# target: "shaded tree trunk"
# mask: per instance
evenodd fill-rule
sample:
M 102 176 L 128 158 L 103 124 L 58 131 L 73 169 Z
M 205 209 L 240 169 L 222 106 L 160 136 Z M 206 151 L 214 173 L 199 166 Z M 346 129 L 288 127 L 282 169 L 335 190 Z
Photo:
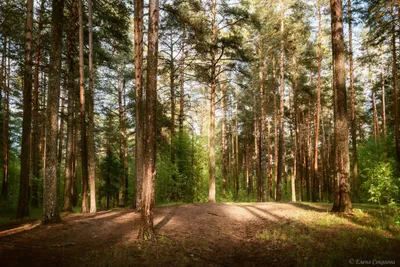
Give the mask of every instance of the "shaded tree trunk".
M 31 194 L 32 196 L 31 203 L 34 208 L 39 206 L 38 196 L 38 192 L 40 173 L 40 139 L 40 133 L 39 110 L 39 75 L 40 67 L 39 65 L 42 52 L 41 38 L 42 34 L 43 26 L 43 20 L 45 0 L 42 0 L 40 5 L 39 18 L 36 43 L 35 67 L 34 76 L 33 106 L 32 141 L 32 177 L 32 190 Z
M 33 24 L 33 0 L 26 0 L 27 12 L 25 32 L 25 67 L 24 78 L 23 101 L 23 113 L 22 132 L 21 155 L 20 178 L 19 195 L 17 211 L 17 218 L 22 218 L 29 215 L 29 182 L 30 160 L 30 143 L 32 116 L 31 108 L 32 100 L 32 61 L 31 48 Z
M 7 38 L 8 37 L 4 36 L 3 41 L 3 46 L 2 59 L 0 67 L 0 107 L 3 108 L 3 114 L 0 114 L 0 129 L 3 130 L 4 126 L 4 111 L 5 107 L 1 107 L 2 97 L 2 91 L 6 91 L 6 74 L 5 76 L 6 70 L 6 65 L 5 67 L 6 61 L 7 42 Z M 1 196 L 2 200 L 7 200 L 8 190 L 8 176 L 3 176 L 2 187 L 2 191 Z M 4 154 L 5 150 L 4 143 L 4 135 L 3 131 L 0 131 L 0 152 L 1 160 L 4 160 Z
M 266 201 L 267 194 L 266 189 L 266 169 L 268 164 L 267 151 L 266 125 L 266 95 L 264 87 L 264 66 L 262 50 L 262 45 L 261 34 L 258 35 L 259 71 L 260 93 L 261 102 L 260 105 L 260 136 L 261 140 L 260 145 L 260 176 L 261 180 L 260 187 L 260 195 L 261 193 L 260 199 L 263 203 Z
M 228 145 L 227 126 L 226 110 L 227 106 L 227 94 L 226 89 L 227 89 L 225 84 L 220 84 L 221 89 L 222 93 L 222 120 L 221 131 L 221 135 L 222 163 L 222 179 L 223 183 L 222 185 L 223 189 L 223 193 L 224 195 L 227 191 L 227 183 L 229 170 L 228 161 L 228 156 L 229 158 L 228 149 Z
M 45 177 L 43 185 L 43 223 L 53 223 L 61 220 L 59 215 L 58 206 L 57 185 L 58 181 L 57 176 L 57 139 L 58 121 L 59 101 L 60 89 L 61 67 L 62 37 L 64 0 L 53 0 L 52 5 L 52 42 L 50 54 L 49 83 L 48 95 L 46 113 L 46 162 Z
M 377 139 L 377 138 L 379 134 L 379 128 L 378 117 L 376 104 L 375 97 L 375 92 L 372 92 L 372 97 L 373 115 L 373 125 L 374 139 L 376 143 Z
M 382 130 L 383 136 L 385 139 L 387 135 L 386 130 L 386 108 L 385 91 L 385 73 L 383 65 L 382 64 L 381 75 L 381 83 L 382 105 Z
M 64 188 L 64 192 L 63 211 L 72 211 L 72 205 L 73 203 L 72 198 L 73 188 L 72 190 L 73 178 L 73 163 L 75 155 L 74 154 L 74 149 L 73 145 L 74 141 L 74 130 L 75 122 L 74 124 L 75 88 L 75 77 L 74 68 L 75 64 L 74 60 L 75 56 L 75 40 L 77 12 L 77 1 L 73 0 L 71 7 L 71 15 L 69 28 L 68 41 L 67 59 L 68 71 L 68 82 L 67 87 L 68 87 L 67 128 L 66 154 L 65 173 Z
M 144 132 L 145 126 L 144 121 L 145 113 L 144 108 L 142 75 L 143 53 L 143 11 L 144 5 L 143 0 L 134 1 L 134 39 L 135 45 L 134 44 L 135 63 L 135 88 L 136 90 L 135 95 L 136 99 L 135 116 L 136 127 L 135 136 L 135 167 L 136 185 L 135 196 L 133 206 L 137 211 L 141 211 L 142 203 L 143 163 L 144 149 Z
M 125 198 L 124 194 L 125 190 L 125 157 L 124 144 L 125 140 L 124 127 L 124 120 L 123 95 L 121 83 L 121 71 L 119 66 L 118 68 L 118 80 L 117 84 L 118 90 L 118 102 L 119 116 L 120 146 L 120 166 L 122 166 L 119 176 L 119 187 L 118 202 L 118 206 L 122 207 L 126 204 L 124 202 Z
M 335 178 L 335 192 L 334 203 L 332 209 L 333 212 L 348 212 L 351 208 L 349 177 L 349 150 L 347 109 L 345 77 L 345 49 L 343 33 L 342 12 L 342 8 L 341 1 L 337 0 L 330 0 L 332 24 L 332 46 L 334 61 L 334 89 L 336 92 L 336 105 L 337 107 L 335 121 L 335 138 L 336 158 L 335 163 L 336 167 Z
M 64 135 L 64 121 L 65 113 L 64 109 L 66 96 L 66 86 L 63 86 L 61 96 L 61 103 L 60 120 L 60 124 L 58 138 L 59 138 L 58 147 L 58 154 L 57 152 L 58 161 L 57 159 L 58 166 L 61 166 L 62 158 L 63 145 Z
M 9 160 L 8 155 L 9 157 L 9 99 L 10 91 L 11 69 L 11 60 L 9 55 L 8 59 L 7 84 L 4 88 L 4 94 L 3 113 L 4 117 L 3 118 L 3 129 L 1 129 L 3 132 L 3 183 L 2 194 L 4 199 L 7 199 L 8 192 L 9 174 L 8 170 Z M 8 51 L 10 51 L 10 44 L 8 44 Z

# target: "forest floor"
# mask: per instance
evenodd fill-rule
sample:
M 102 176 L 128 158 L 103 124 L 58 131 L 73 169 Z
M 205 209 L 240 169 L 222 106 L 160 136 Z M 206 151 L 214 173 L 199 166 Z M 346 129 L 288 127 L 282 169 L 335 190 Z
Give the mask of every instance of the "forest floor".
M 324 204 L 296 203 L 271 203 L 241 203 L 187 204 L 155 208 L 155 225 L 158 239 L 154 242 L 145 242 L 137 239 L 141 215 L 130 209 L 125 209 L 99 212 L 95 214 L 70 214 L 62 217 L 63 222 L 55 225 L 41 225 L 39 221 L 31 221 L 10 229 L 0 230 L 0 266 L 326 266 L 377 265 L 400 265 L 400 231 L 398 225 L 377 209 L 367 208 L 355 209 L 354 213 L 346 215 L 328 213 L 330 205 Z

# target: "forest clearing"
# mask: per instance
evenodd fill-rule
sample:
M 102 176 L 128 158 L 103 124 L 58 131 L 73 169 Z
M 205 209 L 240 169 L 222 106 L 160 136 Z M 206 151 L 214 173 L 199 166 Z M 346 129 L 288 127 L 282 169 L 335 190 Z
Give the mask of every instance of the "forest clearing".
M 0 0 L 0 266 L 141 266 L 310 266 L 395 265 L 400 263 L 400 114 L 398 89 L 400 45 L 400 0 L 58 0 Z
M 20 229 L 0 230 L 0 261 L 9 266 L 245 266 L 350 266 L 358 261 L 371 262 L 375 260 L 376 265 L 396 266 L 400 261 L 400 227 L 394 225 L 391 217 L 385 213 L 379 213 L 380 207 L 359 205 L 353 214 L 343 215 L 329 213 L 330 205 L 309 203 L 207 203 L 205 204 L 182 204 L 155 208 L 154 222 L 157 235 L 157 242 L 147 242 L 137 239 L 141 217 L 131 209 L 123 209 L 99 212 L 95 214 L 70 214 L 64 217 L 62 223 L 53 225 L 40 225 L 40 221 L 31 222 Z

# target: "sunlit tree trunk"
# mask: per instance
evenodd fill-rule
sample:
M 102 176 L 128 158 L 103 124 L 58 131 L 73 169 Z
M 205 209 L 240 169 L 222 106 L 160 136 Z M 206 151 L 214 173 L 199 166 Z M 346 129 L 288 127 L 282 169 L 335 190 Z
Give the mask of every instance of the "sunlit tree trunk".
M 135 46 L 134 44 L 135 64 L 135 95 L 136 99 L 135 116 L 136 127 L 135 132 L 135 167 L 136 185 L 135 196 L 133 205 L 136 211 L 140 211 L 142 204 L 142 190 L 143 172 L 144 130 L 145 126 L 144 121 L 145 114 L 144 107 L 142 74 L 143 54 L 143 11 L 144 5 L 143 0 L 134 1 L 134 38 Z
M 1 129 L 3 132 L 3 186 L 2 190 L 4 190 L 3 194 L 3 198 L 6 199 L 8 194 L 9 172 L 9 115 L 9 99 L 10 91 L 11 69 L 11 59 L 9 55 L 8 57 L 7 80 L 7 85 L 6 82 L 4 87 L 3 120 L 3 129 Z M 8 51 L 10 51 L 10 43 L 8 43 Z
M 32 61 L 31 48 L 33 24 L 33 0 L 27 0 L 26 4 L 27 10 L 25 33 L 25 67 L 24 78 L 23 101 L 23 113 L 22 132 L 21 155 L 20 176 L 19 195 L 17 211 L 17 218 L 21 218 L 29 215 L 29 182 L 30 160 L 30 143 L 32 116 L 31 108 L 32 102 Z
M 335 120 L 335 139 L 336 155 L 335 166 L 336 170 L 335 175 L 335 196 L 332 211 L 337 212 L 348 212 L 351 208 L 349 174 L 349 143 L 348 136 L 349 132 L 348 126 L 346 93 L 345 74 L 345 49 L 343 33 L 342 12 L 342 8 L 341 1 L 337 0 L 330 0 L 332 24 L 332 46 L 334 61 L 334 87 L 336 91 L 336 96 L 337 112 Z
M 62 158 L 63 145 L 64 137 L 64 120 L 65 114 L 64 107 L 65 109 L 66 91 L 66 86 L 64 85 L 61 91 L 61 99 L 60 118 L 60 123 L 58 137 L 59 141 L 58 142 L 58 151 L 57 155 L 58 159 L 57 160 L 58 166 L 61 166 Z
M 78 6 L 79 28 L 79 60 L 80 92 L 80 112 L 81 134 L 81 154 L 82 176 L 82 212 L 85 213 L 89 212 L 88 193 L 88 154 L 87 147 L 86 124 L 85 99 L 85 92 L 84 69 L 84 56 L 83 51 L 84 47 L 83 24 L 83 7 L 82 0 L 78 0 Z
M 225 84 L 220 84 L 221 89 L 222 93 L 222 120 L 221 131 L 221 135 L 222 163 L 222 181 L 223 193 L 225 194 L 227 190 L 228 170 L 229 169 L 228 162 L 228 156 L 229 158 L 228 149 L 228 145 L 227 126 L 227 117 L 226 113 L 227 103 L 227 94 L 226 90 L 227 88 Z
M 157 55 L 158 51 L 158 31 L 159 9 L 159 4 L 158 0 L 150 0 L 149 3 L 148 51 L 147 64 L 146 105 L 145 150 L 143 172 L 142 206 L 141 213 L 141 226 L 139 232 L 139 238 L 146 240 L 151 240 L 155 239 L 155 235 L 153 225 L 153 210 L 155 202 L 155 189 L 156 167 L 156 122 L 157 100 L 157 75 L 158 59 Z
M 260 195 L 261 193 L 260 200 L 264 203 L 266 200 L 267 195 L 266 188 L 266 169 L 268 164 L 267 151 L 266 125 L 266 95 L 264 87 L 264 64 L 263 59 L 261 34 L 258 35 L 259 71 L 260 95 L 261 99 L 260 108 L 260 136 L 261 140 L 260 145 L 260 176 L 261 180 L 260 187 Z
M 375 92 L 372 92 L 372 97 L 373 115 L 373 125 L 374 139 L 376 143 L 377 139 L 377 138 L 379 134 L 379 128 L 378 117 L 376 104 L 375 97 Z
M 183 135 L 183 126 L 185 113 L 184 111 L 184 107 L 185 87 L 184 89 L 185 81 L 185 54 L 186 34 L 186 30 L 185 26 L 183 26 L 181 40 L 181 47 L 180 68 L 180 88 L 179 109 L 179 119 L 178 117 L 179 123 L 179 137 L 178 135 L 179 141 L 179 148 L 180 152 L 182 151 Z M 183 167 L 183 161 L 180 157 L 179 164 L 179 171 L 182 171 Z
M 52 25 L 51 36 L 52 42 L 50 54 L 49 79 L 49 84 L 46 114 L 46 160 L 45 177 L 43 185 L 43 223 L 51 223 L 59 221 L 60 219 L 58 208 L 57 183 L 58 183 L 57 174 L 57 142 L 58 120 L 60 87 L 61 71 L 62 34 L 63 24 L 63 18 L 64 0 L 53 0 L 52 5 Z
M 88 104 L 88 132 L 87 141 L 88 169 L 88 178 L 90 193 L 90 213 L 94 213 L 97 212 L 96 199 L 96 180 L 95 173 L 96 175 L 95 167 L 95 152 L 94 129 L 94 96 L 93 59 L 93 4 L 92 0 L 88 0 L 88 15 L 89 47 L 89 81 Z
M 211 21 L 212 33 L 211 41 L 212 45 L 211 52 L 211 64 L 210 69 L 211 73 L 210 98 L 210 116 L 209 139 L 209 182 L 210 180 L 209 189 L 209 193 L 208 202 L 215 202 L 216 189 L 215 180 L 215 109 L 216 87 L 216 47 L 215 45 L 217 36 L 216 13 L 216 0 L 212 0 L 212 11 L 211 15 L 212 17 Z
M 382 105 L 382 130 L 383 136 L 385 139 L 387 135 L 386 130 L 386 109 L 385 90 L 385 74 L 384 67 L 382 64 L 381 71 L 381 83 Z

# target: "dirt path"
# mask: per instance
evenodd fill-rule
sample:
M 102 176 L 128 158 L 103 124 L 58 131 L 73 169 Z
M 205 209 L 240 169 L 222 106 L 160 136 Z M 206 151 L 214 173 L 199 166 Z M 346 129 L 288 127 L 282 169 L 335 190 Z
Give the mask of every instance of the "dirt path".
M 327 260 L 331 261 L 332 266 L 370 255 L 368 251 L 354 243 L 344 244 L 342 248 L 336 248 L 343 244 L 342 235 L 358 234 L 354 237 L 362 236 L 383 242 L 388 260 L 394 260 L 400 250 L 400 240 L 391 237 L 379 236 L 351 222 L 328 227 L 307 225 L 301 218 L 309 218 L 308 213 L 324 217 L 327 210 L 302 204 L 278 203 L 236 204 L 192 204 L 155 208 L 155 223 L 158 239 L 156 243 L 144 242 L 137 240 L 140 215 L 130 209 L 100 212 L 94 215 L 86 214 L 74 214 L 63 218 L 63 223 L 55 225 L 41 225 L 37 223 L 28 224 L 23 227 L 0 232 L 0 266 L 183 266 L 272 266 L 317 265 Z M 333 258 L 325 258 L 333 253 Z

